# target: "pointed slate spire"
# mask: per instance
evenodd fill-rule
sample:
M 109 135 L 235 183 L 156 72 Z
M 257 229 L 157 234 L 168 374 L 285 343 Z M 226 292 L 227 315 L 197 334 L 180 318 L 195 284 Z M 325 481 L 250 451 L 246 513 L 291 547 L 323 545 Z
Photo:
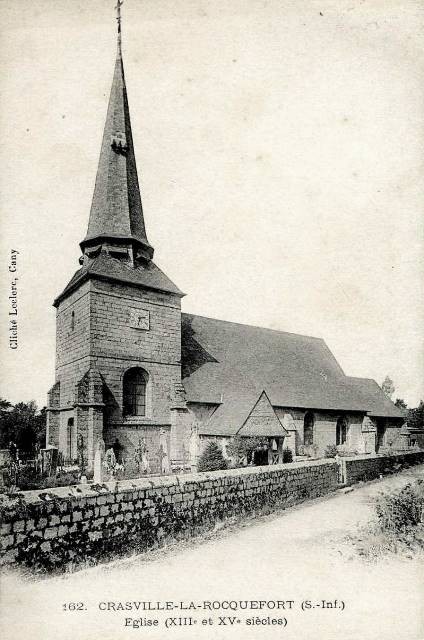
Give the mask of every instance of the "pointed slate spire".
M 135 158 L 121 47 L 121 24 L 120 7 L 122 2 L 118 0 L 117 9 L 118 32 L 117 55 L 101 149 L 87 233 L 80 245 L 83 252 L 88 253 L 96 247 L 107 245 L 119 248 L 124 247 L 131 251 L 134 258 L 139 257 L 149 260 L 153 257 L 153 248 L 147 240 Z

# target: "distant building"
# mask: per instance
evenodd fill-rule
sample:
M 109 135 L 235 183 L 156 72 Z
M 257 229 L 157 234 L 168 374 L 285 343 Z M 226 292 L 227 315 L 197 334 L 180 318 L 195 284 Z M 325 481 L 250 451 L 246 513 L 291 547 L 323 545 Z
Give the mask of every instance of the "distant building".
M 90 470 L 98 446 L 103 442 L 129 465 L 142 461 L 145 471 L 164 473 L 174 464 L 195 464 L 197 456 L 208 440 L 217 440 L 224 450 L 233 436 L 260 437 L 265 444 L 256 454 L 255 461 L 262 464 L 281 462 L 283 446 L 298 454 L 310 450 L 323 455 L 328 445 L 344 445 L 351 451 L 374 452 L 402 439 L 399 434 L 405 418 L 373 380 L 347 377 L 322 339 L 180 313 L 183 293 L 153 262 L 154 249 L 147 238 L 138 180 L 121 49 L 120 23 L 119 19 L 118 49 L 87 233 L 81 244 L 81 266 L 54 302 L 57 314 L 56 382 L 49 393 L 47 444 L 57 446 L 67 459 L 76 459 L 83 449 Z

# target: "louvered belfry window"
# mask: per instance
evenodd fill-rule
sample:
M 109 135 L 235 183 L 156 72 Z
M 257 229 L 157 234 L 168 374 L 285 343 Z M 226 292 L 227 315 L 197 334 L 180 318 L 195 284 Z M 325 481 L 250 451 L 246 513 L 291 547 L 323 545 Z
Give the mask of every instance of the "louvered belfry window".
M 146 416 L 146 395 L 147 381 L 148 377 L 146 372 L 139 368 L 134 368 L 125 372 L 123 383 L 123 410 L 125 416 Z

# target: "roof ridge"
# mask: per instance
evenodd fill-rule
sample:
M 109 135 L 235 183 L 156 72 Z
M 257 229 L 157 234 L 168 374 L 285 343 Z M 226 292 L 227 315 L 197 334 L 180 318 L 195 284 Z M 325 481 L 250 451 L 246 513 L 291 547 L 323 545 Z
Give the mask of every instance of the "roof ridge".
M 278 329 L 274 329 L 257 325 L 253 325 L 239 322 L 225 320 L 218 318 L 214 318 L 186 312 L 182 312 L 182 316 L 190 316 L 195 318 L 199 318 L 219 322 L 226 324 L 230 324 L 239 326 L 268 331 L 276 333 L 295 336 L 320 341 L 325 343 L 325 339 L 321 337 L 313 336 L 286 331 Z

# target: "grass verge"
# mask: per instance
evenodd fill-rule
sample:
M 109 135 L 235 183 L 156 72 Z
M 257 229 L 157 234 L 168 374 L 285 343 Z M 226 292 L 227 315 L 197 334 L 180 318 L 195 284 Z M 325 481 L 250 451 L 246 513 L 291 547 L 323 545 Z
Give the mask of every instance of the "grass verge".
M 424 552 L 424 481 L 420 479 L 401 488 L 388 492 L 381 492 L 375 500 L 375 515 L 372 521 L 366 526 L 359 530 L 358 534 L 349 536 L 347 540 L 352 544 L 357 555 L 368 561 L 378 561 L 386 556 L 394 554 L 411 559 Z

